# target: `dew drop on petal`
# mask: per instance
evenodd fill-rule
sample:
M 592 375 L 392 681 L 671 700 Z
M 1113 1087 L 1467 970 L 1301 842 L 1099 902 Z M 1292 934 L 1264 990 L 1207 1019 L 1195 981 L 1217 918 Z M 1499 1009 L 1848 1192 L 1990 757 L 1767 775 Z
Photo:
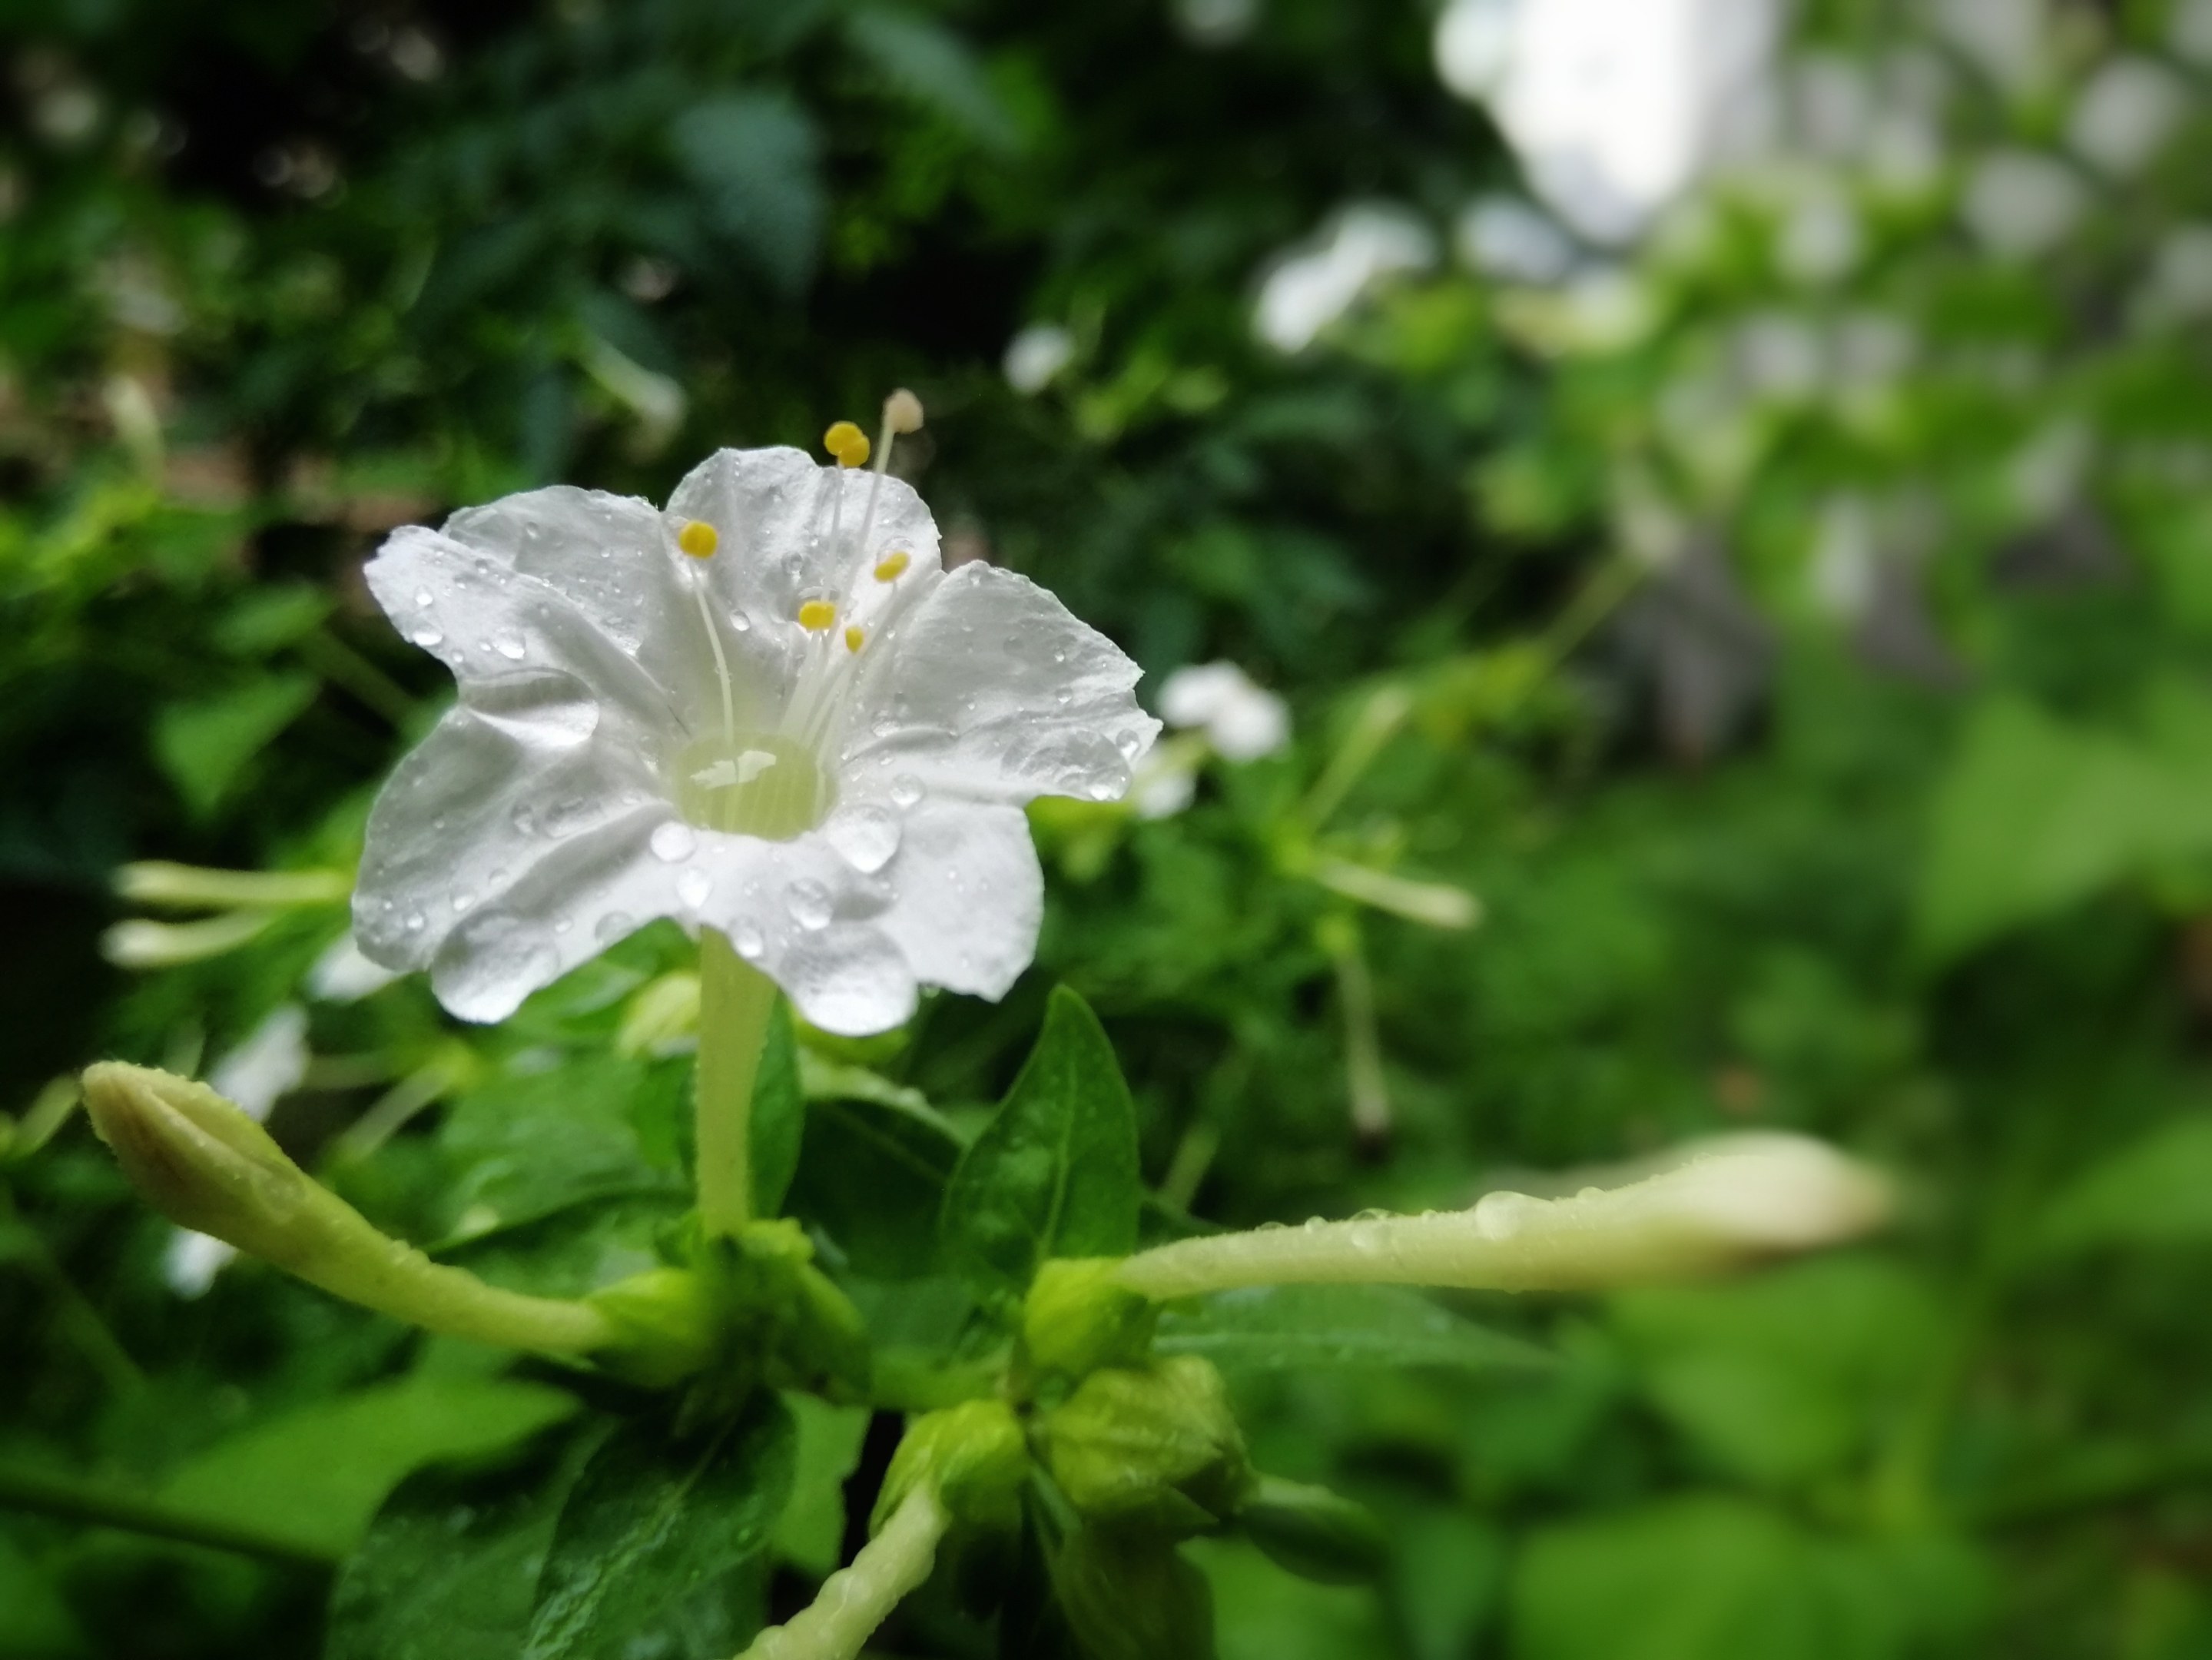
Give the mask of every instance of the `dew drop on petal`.
M 524 836 L 534 836 L 537 832 L 537 823 L 534 810 L 527 803 L 516 805 L 511 815 L 511 822 L 516 832 Z
M 521 660 L 526 654 L 526 643 L 520 635 L 510 631 L 494 636 L 491 647 L 501 656 L 510 660 Z
M 405 920 L 405 926 L 410 933 L 421 933 L 427 927 L 427 918 L 424 914 L 419 911 L 410 912 Z
M 428 588 L 417 589 L 413 598 L 417 607 L 428 608 L 434 604 L 434 596 Z
M 824 824 L 823 832 L 832 848 L 861 873 L 874 873 L 888 863 L 897 849 L 902 829 L 898 818 L 884 807 L 862 802 L 838 810 Z
M 890 795 L 892 801 L 901 808 L 910 808 L 920 801 L 924 793 L 921 781 L 911 774 L 902 774 L 892 780 L 890 786 Z
M 742 610 L 737 610 L 732 613 L 730 620 L 733 630 L 740 634 L 750 632 L 752 626 L 752 620 L 748 613 Z
M 678 820 L 671 819 L 657 826 L 651 834 L 648 844 L 655 856 L 666 862 L 674 863 L 689 857 L 696 849 L 697 843 L 696 835 L 690 826 Z
M 1052 654 L 1052 660 L 1055 665 L 1063 665 L 1066 662 L 1067 654 L 1064 649 L 1055 649 Z
M 435 629 L 425 628 L 415 630 L 410 636 L 415 644 L 424 649 L 433 648 L 443 642 L 444 635 Z
M 741 957 L 751 961 L 761 958 L 765 949 L 765 942 L 761 930 L 750 921 L 740 921 L 731 933 L 732 944 Z
M 876 929 L 848 923 L 801 941 L 782 962 L 778 977 L 805 1018 L 825 1030 L 846 1036 L 886 1031 L 908 1018 L 915 1005 L 915 977 L 896 947 Z
M 466 890 L 456 891 L 451 897 L 451 907 L 457 914 L 465 912 L 474 903 L 474 896 Z
M 1091 781 L 1085 792 L 1093 801 L 1106 802 L 1116 800 L 1122 792 L 1121 787 L 1112 780 L 1100 779 Z
M 601 946 L 611 946 L 634 930 L 635 924 L 629 914 L 618 910 L 612 910 L 603 915 L 594 927 L 594 937 Z
M 574 919 L 565 915 L 556 915 L 552 924 L 553 931 L 556 935 L 564 935 L 572 930 L 574 924 Z
M 821 882 L 803 878 L 789 885 L 785 896 L 787 907 L 794 920 L 809 930 L 817 930 L 826 927 L 832 919 L 834 907 L 831 894 Z
M 686 906 L 695 910 L 703 905 L 712 891 L 713 881 L 707 873 L 696 867 L 689 867 L 680 873 L 678 879 L 677 888 L 679 897 Z

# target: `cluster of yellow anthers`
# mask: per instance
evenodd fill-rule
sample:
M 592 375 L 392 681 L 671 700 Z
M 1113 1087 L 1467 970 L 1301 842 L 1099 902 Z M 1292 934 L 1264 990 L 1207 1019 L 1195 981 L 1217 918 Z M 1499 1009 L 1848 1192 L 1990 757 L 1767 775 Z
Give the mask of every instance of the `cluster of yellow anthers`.
M 884 399 L 880 437 L 874 446 L 857 424 L 847 419 L 836 422 L 825 432 L 822 444 L 842 468 L 854 469 L 866 465 L 872 452 L 877 457 L 875 470 L 879 477 L 887 470 L 896 437 L 921 430 L 924 423 L 924 408 L 915 393 L 901 387 Z M 686 522 L 677 535 L 678 547 L 685 554 L 702 561 L 714 555 L 720 539 L 714 526 L 701 520 Z M 799 605 L 795 618 L 804 629 L 819 633 L 835 624 L 838 611 L 834 600 L 809 597 Z M 895 581 L 909 565 L 910 554 L 901 549 L 889 554 L 873 568 L 873 577 L 883 583 Z M 842 636 L 848 651 L 858 653 L 865 642 L 864 631 L 858 625 L 847 625 Z M 873 520 L 874 496 L 872 489 L 867 518 Z

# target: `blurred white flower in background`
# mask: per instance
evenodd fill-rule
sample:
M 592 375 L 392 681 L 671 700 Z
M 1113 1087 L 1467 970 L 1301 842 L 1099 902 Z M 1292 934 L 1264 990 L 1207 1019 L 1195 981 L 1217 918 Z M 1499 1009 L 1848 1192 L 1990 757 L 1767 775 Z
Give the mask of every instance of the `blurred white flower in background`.
M 1171 15 L 1177 29 L 1190 44 L 1208 48 L 1230 46 L 1247 36 L 1258 21 L 1262 0 L 1170 0 Z
M 1066 328 L 1052 323 L 1032 324 L 1018 331 L 1007 344 L 1002 361 L 1003 374 L 1012 387 L 1025 395 L 1035 395 L 1050 383 L 1071 362 L 1075 353 L 1074 336 Z
M 2199 65 L 2212 66 L 2212 0 L 2179 0 L 2170 16 L 2168 39 L 2175 52 Z
M 1263 281 L 1255 310 L 1255 328 L 1263 341 L 1287 353 L 1301 350 L 1330 324 L 1344 314 L 1378 279 L 1393 273 L 1427 270 L 1436 264 L 1438 253 L 1436 236 L 1425 223 L 1408 210 L 1387 204 L 1356 204 L 1341 210 L 1313 242 L 1279 257 Z
M 277 1007 L 240 1044 L 215 1066 L 208 1074 L 208 1086 L 237 1105 L 257 1122 L 265 1121 L 277 1100 L 300 1085 L 309 1065 L 307 1010 L 295 1003 Z M 222 1269 L 237 1255 L 235 1248 L 219 1239 L 189 1230 L 176 1229 L 164 1254 L 162 1271 L 164 1280 L 180 1297 L 193 1298 L 205 1294 Z
M 1169 726 L 1178 728 L 1203 728 L 1214 750 L 1224 758 L 1243 763 L 1279 751 L 1289 741 L 1289 712 L 1282 699 L 1255 684 L 1237 665 L 1224 660 L 1178 669 L 1166 678 L 1159 696 L 1160 714 Z
M 2176 226 L 2166 232 L 2158 246 L 2140 303 L 2153 320 L 2185 322 L 2212 314 L 2212 225 L 2196 222 Z
M 1557 222 L 1532 204 L 1514 196 L 1485 196 L 1470 204 L 1457 221 L 1454 243 L 1463 263 L 1481 274 L 1508 282 L 1548 287 L 1566 277 L 1577 264 L 1577 249 L 1573 240 Z
M 1488 103 L 1540 198 L 1585 238 L 1615 245 L 1632 240 L 1715 160 L 1747 147 L 1768 125 L 1767 70 L 1779 33 L 1780 9 L 1774 0 L 1453 0 L 1438 19 L 1434 41 L 1437 72 L 1455 93 Z
M 310 970 L 305 985 L 309 995 L 319 1001 L 343 1004 L 357 1001 L 383 988 L 400 976 L 393 971 L 372 962 L 361 951 L 350 928 L 330 945 Z
M 2074 150 L 2109 175 L 2125 178 L 2136 173 L 2150 161 L 2179 126 L 2188 112 L 2191 94 L 2178 76 L 2162 66 L 2140 58 L 2124 57 L 2111 60 L 2098 69 L 2077 97 L 2068 123 L 2068 140 Z
M 2014 91 L 2024 88 L 2034 82 L 2048 64 L 2048 10 L 2046 0 L 1937 0 L 1929 15 L 1937 33 L 1998 84 Z
M 2076 173 L 2048 155 L 2022 149 L 2004 149 L 1978 158 L 1969 169 L 1960 208 L 1967 227 L 1992 252 L 2014 258 L 2030 258 L 2049 251 L 2066 237 L 2087 206 L 2087 192 Z

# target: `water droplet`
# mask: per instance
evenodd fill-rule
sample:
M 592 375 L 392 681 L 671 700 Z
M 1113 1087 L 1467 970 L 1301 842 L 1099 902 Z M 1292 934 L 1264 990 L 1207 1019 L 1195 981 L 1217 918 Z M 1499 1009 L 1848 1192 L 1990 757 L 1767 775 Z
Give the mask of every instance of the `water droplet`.
M 899 820 L 892 812 L 879 806 L 860 802 L 835 812 L 823 829 L 832 848 L 858 871 L 871 874 L 884 867 L 897 850 L 901 831 Z
M 791 884 L 785 895 L 787 907 L 792 915 L 803 927 L 816 931 L 826 927 L 833 917 L 833 899 L 829 891 L 822 883 L 808 879 L 803 879 Z
M 921 781 L 911 774 L 903 774 L 891 780 L 889 791 L 891 800 L 902 809 L 911 807 L 921 800 L 924 793 Z
M 519 634 L 509 632 L 495 635 L 491 646 L 501 656 L 510 660 L 521 660 L 526 654 L 526 643 Z
M 564 935 L 572 930 L 574 924 L 574 919 L 567 915 L 561 915 L 555 917 L 552 923 L 553 932 L 556 934 Z
M 474 903 L 474 896 L 466 890 L 455 891 L 451 897 L 450 902 L 452 908 L 457 914 L 465 912 Z
M 1055 692 L 1056 702 L 1064 708 L 1072 702 L 1073 694 L 1070 690 L 1063 688 Z
M 730 620 L 733 631 L 742 634 L 749 632 L 752 626 L 752 620 L 747 612 L 742 610 L 737 610 L 732 613 Z
M 415 603 L 420 607 L 427 608 L 434 604 L 434 596 L 428 588 L 417 589 L 414 598 Z
M 696 849 L 697 843 L 696 835 L 690 826 L 678 820 L 671 819 L 657 826 L 651 834 L 648 844 L 655 856 L 667 862 L 673 863 L 689 857 Z
M 1121 793 L 1121 787 L 1112 781 L 1099 779 L 1089 783 L 1084 794 L 1095 801 L 1104 802 L 1115 800 Z
M 405 920 L 405 926 L 410 933 L 419 933 L 424 930 L 427 926 L 427 918 L 424 914 L 419 911 L 410 912 Z
M 444 635 L 435 629 L 426 628 L 415 630 L 410 636 L 414 643 L 424 649 L 433 648 L 443 642 Z
M 749 921 L 740 921 L 731 933 L 732 943 L 740 957 L 751 960 L 757 959 L 765 951 L 765 942 L 760 928 Z
M 534 836 L 537 832 L 536 815 L 528 804 L 520 804 L 514 808 L 511 815 L 511 823 L 517 834 L 526 836 Z
M 1126 729 L 1116 735 L 1115 741 L 1117 748 L 1126 760 L 1133 760 L 1139 752 L 1141 742 L 1139 733 L 1134 729 Z
M 1055 649 L 1052 654 L 1052 660 L 1056 665 L 1065 665 L 1067 659 L 1067 653 L 1063 649 Z
M 679 897 L 686 906 L 696 910 L 704 904 L 712 890 L 713 883 L 707 873 L 696 867 L 688 867 L 679 874 L 677 884 Z
M 628 914 L 619 910 L 611 910 L 602 915 L 594 928 L 594 937 L 601 946 L 610 946 L 630 933 L 635 926 L 634 921 Z
M 889 714 L 879 715 L 871 725 L 872 734 L 878 738 L 889 737 L 899 729 L 899 722 Z

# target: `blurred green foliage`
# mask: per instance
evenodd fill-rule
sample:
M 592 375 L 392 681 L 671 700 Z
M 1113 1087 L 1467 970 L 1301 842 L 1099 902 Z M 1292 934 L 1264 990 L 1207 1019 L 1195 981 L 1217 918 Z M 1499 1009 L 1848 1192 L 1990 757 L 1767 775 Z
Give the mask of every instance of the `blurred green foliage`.
M 10 15 L 0 161 L 0 1657 L 301 1655 L 384 1574 L 420 1584 L 410 1629 L 347 1627 L 333 1654 L 459 1653 L 454 1633 L 528 1594 L 516 1564 L 564 1548 L 533 1468 L 648 1492 L 668 1471 L 562 1437 L 571 1396 L 489 1353 L 408 1334 L 246 1264 L 188 1301 L 164 1280 L 168 1241 L 48 1081 L 102 1053 L 201 1071 L 304 1000 L 313 1058 L 272 1121 L 277 1135 L 381 1224 L 507 1285 L 574 1292 L 646 1267 L 684 1201 L 690 1055 L 651 1000 L 689 953 L 672 929 L 640 934 L 489 1032 L 454 1028 L 411 982 L 348 1002 L 304 989 L 344 923 L 342 905 L 243 915 L 239 948 L 140 976 L 100 959 L 110 872 L 127 860 L 349 869 L 369 792 L 446 690 L 374 612 L 356 572 L 383 530 L 552 477 L 652 496 L 718 443 L 802 443 L 903 381 L 932 410 L 905 462 L 951 536 L 1048 584 L 1158 673 L 1227 655 L 1290 697 L 1299 736 L 1283 755 L 1207 767 L 1188 812 L 1039 812 L 1053 886 L 1039 968 L 999 1007 L 939 999 L 896 1038 L 805 1044 L 808 1122 L 790 1209 L 829 1242 L 880 1344 L 935 1345 L 967 1309 L 932 1230 L 948 1181 L 1066 982 L 1099 1008 L 1136 1098 L 1149 1230 L 1463 1202 L 1484 1184 L 1745 1124 L 1810 1128 L 1894 1165 L 1917 1201 L 1892 1243 L 1725 1286 L 1456 1310 L 1557 1352 L 1545 1369 L 1409 1298 L 1382 1336 L 1317 1302 L 1280 1316 L 1315 1366 L 1240 1365 L 1235 1330 L 1163 1334 L 1229 1371 L 1260 1468 L 1355 1493 L 1385 1519 L 1394 1566 L 1368 1587 L 1291 1583 L 1246 1545 L 1200 1541 L 1224 1656 L 1644 1660 L 1984 1653 L 2175 1660 L 2212 1651 L 2201 1278 L 2212 1247 L 2212 729 L 2203 654 L 2212 610 L 2212 331 L 2172 296 L 2175 237 L 2207 234 L 2207 71 L 2171 45 L 2178 7 L 2057 5 L 2045 69 L 2010 79 L 1875 0 L 1808 6 L 1792 60 L 1941 82 L 1930 165 L 1902 171 L 1814 148 L 1706 191 L 1609 281 L 1533 291 L 1450 272 L 1403 282 L 1289 358 L 1252 341 L 1253 274 L 1347 198 L 1394 198 L 1440 221 L 1512 170 L 1485 119 L 1435 85 L 1419 9 L 1273 0 L 1243 41 L 1196 46 L 1162 9 L 673 1 L 460 6 L 42 0 Z M 884 1461 L 811 1403 L 745 1450 L 815 1495 L 766 1584 L 722 1584 L 669 1653 L 804 1602 Z M 2157 155 L 2123 177 L 2079 154 L 2078 110 L 2118 64 L 2167 76 L 2185 113 Z M 2075 180 L 2075 220 L 2032 252 L 1961 226 L 1981 167 L 2026 155 Z M 145 1505 L 337 1553 L 394 1489 L 374 1541 L 339 1573 L 82 1521 Z M 1341 866 L 1472 891 L 1482 925 L 1451 932 L 1358 903 L 1325 874 Z M 902 1616 L 902 1652 L 985 1654 L 992 1641 L 939 1586 Z M 1015 392 L 997 360 L 1028 323 L 1066 327 L 1073 356 L 1042 392 Z M 1808 204 L 1845 214 L 1848 259 L 1803 258 Z M 1364 1056 L 1394 1116 L 1387 1142 L 1351 1131 Z M 467 1505 L 465 1551 L 432 1528 Z

